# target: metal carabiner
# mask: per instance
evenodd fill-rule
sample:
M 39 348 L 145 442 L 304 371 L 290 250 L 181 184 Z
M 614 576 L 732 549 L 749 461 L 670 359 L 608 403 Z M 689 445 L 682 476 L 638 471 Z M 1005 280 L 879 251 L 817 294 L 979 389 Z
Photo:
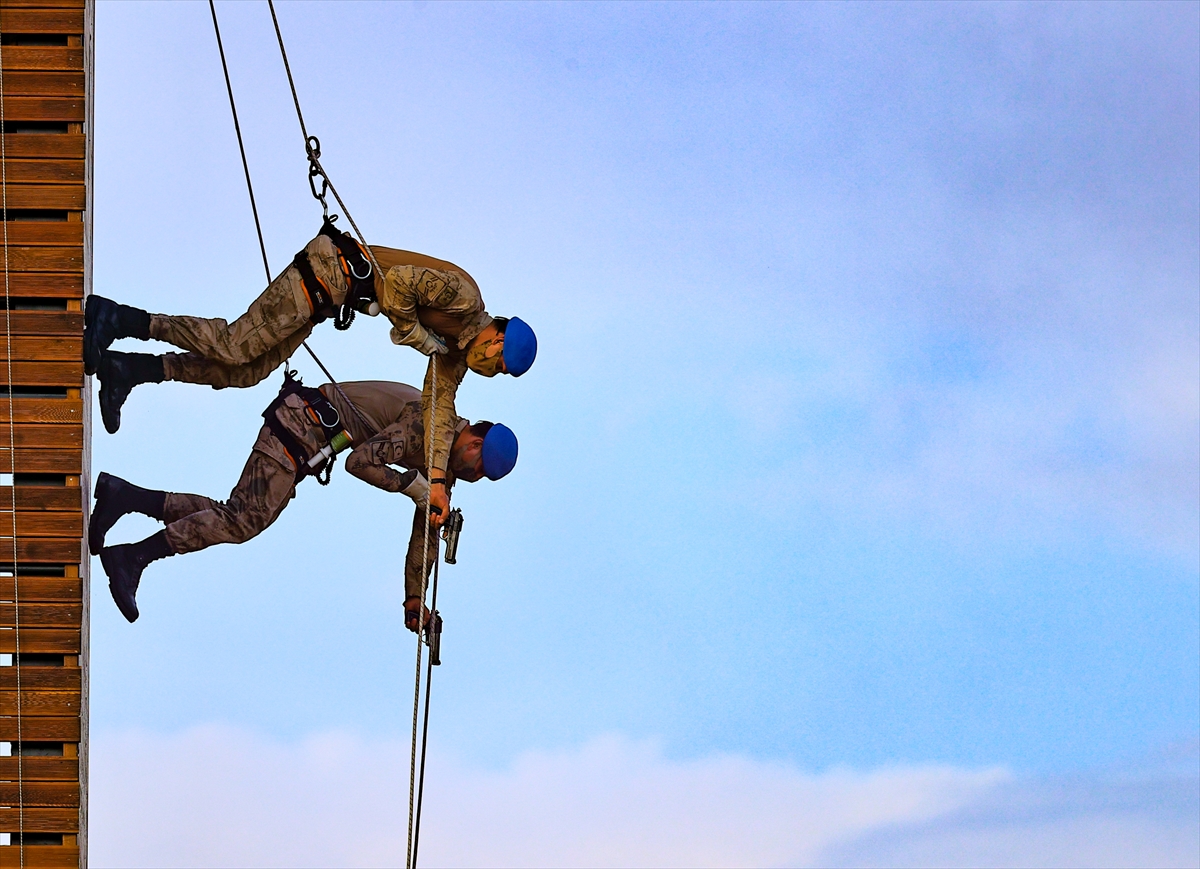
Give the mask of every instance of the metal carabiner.
M 370 260 L 365 260 L 366 270 L 364 274 L 360 275 L 354 270 L 354 265 L 347 260 L 347 264 L 351 274 L 356 280 L 365 280 L 372 275 L 372 266 Z
M 334 418 L 332 422 L 327 422 L 318 409 L 314 408 L 310 405 L 310 408 L 322 426 L 327 429 L 335 428 L 340 426 L 340 415 L 337 410 L 331 404 L 329 407 L 333 414 Z

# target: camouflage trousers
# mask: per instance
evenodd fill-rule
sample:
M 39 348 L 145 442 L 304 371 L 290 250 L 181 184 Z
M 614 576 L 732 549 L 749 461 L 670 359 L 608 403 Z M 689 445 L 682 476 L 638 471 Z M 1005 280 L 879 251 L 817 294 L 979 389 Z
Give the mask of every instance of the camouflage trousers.
M 298 348 L 312 330 L 312 307 L 298 270 L 290 264 L 249 307 L 244 314 L 231 323 L 223 319 L 152 314 L 150 324 L 150 336 L 190 352 L 163 355 L 165 380 L 205 384 L 216 388 L 253 386 L 271 374 Z M 304 247 L 314 271 L 330 290 L 335 305 L 340 305 L 345 299 L 347 284 L 337 258 L 336 248 L 327 236 L 318 236 Z
M 167 493 L 163 514 L 168 542 L 174 553 L 194 552 L 219 543 L 242 543 L 258 535 L 273 523 L 295 495 L 296 477 L 294 468 L 286 459 L 282 461 L 271 453 L 278 453 L 278 441 L 265 425 L 238 481 L 227 500 L 222 502 L 200 495 L 180 493 Z

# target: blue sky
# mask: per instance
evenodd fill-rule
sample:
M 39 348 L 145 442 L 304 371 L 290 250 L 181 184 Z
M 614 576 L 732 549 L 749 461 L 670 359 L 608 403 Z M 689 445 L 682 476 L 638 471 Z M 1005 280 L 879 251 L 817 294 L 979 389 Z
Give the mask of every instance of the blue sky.
M 322 139 L 323 161 L 370 241 L 432 253 L 470 270 L 494 314 L 520 314 L 539 331 L 539 361 L 526 377 L 464 382 L 458 411 L 510 424 L 521 438 L 521 460 L 512 477 L 455 493 L 466 517 L 459 565 L 443 572 L 444 660 L 435 687 L 433 751 L 486 779 L 534 758 L 649 752 L 666 780 L 727 756 L 813 781 L 837 770 L 948 769 L 978 788 L 1039 794 L 1060 776 L 1082 776 L 1102 793 L 1117 769 L 1171 784 L 1191 814 L 1200 710 L 1200 5 L 1098 4 L 339 4 L 278 6 L 309 128 Z M 167 849 L 135 856 L 137 818 L 104 808 L 120 758 L 218 727 L 285 752 L 334 732 L 355 745 L 393 746 L 406 740 L 413 649 L 401 626 L 401 561 L 409 520 L 405 503 L 338 472 L 328 490 L 307 482 L 279 521 L 256 541 L 153 564 L 144 577 L 136 626 L 119 618 L 95 562 L 92 699 L 97 812 L 130 834 L 111 861 L 179 862 Z M 262 287 L 262 272 L 206 4 L 106 4 L 97 6 L 95 292 L 156 311 L 234 318 Z M 135 390 L 118 436 L 95 435 L 92 466 L 149 486 L 223 497 L 235 481 L 277 382 L 246 391 L 169 384 Z M 217 4 L 270 257 L 277 270 L 316 232 L 321 211 L 308 195 L 303 151 L 265 4 Z M 348 334 L 318 328 L 311 342 L 338 378 L 420 381 L 424 358 L 388 342 L 384 323 L 361 319 Z M 840 851 L 735 852 L 712 860 L 774 865 L 897 854 L 876 833 Z M 131 517 L 111 539 L 140 540 L 154 524 Z M 569 862 L 569 853 L 525 848 L 528 865 Z M 323 379 L 309 359 L 296 358 L 308 383 Z M 209 857 L 250 866 L 249 850 Z M 1187 835 L 1173 858 L 1198 858 Z M 671 861 L 632 852 L 613 861 Z M 530 842 L 550 834 L 528 818 Z

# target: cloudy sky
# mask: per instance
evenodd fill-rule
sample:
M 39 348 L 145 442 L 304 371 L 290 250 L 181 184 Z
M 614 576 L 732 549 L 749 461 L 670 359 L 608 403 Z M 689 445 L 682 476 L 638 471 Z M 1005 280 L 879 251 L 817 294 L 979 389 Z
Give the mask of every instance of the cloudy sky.
M 435 682 L 422 864 L 434 866 L 1198 865 L 1200 858 L 1200 14 L 1198 4 L 279 4 L 278 11 L 309 128 L 322 139 L 323 161 L 371 241 L 452 259 L 478 279 L 491 313 L 523 316 L 540 334 L 538 363 L 524 378 L 466 379 L 458 411 L 510 424 L 521 438 L 521 461 L 509 479 L 459 488 L 465 523 L 458 564 L 442 573 L 443 660 Z M 339 470 L 328 490 L 305 481 L 294 503 L 260 539 L 156 563 L 144 575 L 136 626 L 120 618 L 93 563 L 91 860 L 98 866 L 402 865 L 414 645 L 402 626 L 401 566 L 411 510 Z M 159 312 L 236 318 L 264 283 L 207 4 L 106 3 L 96 9 L 95 292 Z M 223 497 L 233 487 L 278 381 L 244 391 L 170 384 L 136 389 L 116 437 L 97 429 L 92 466 L 147 486 Z M 217 3 L 272 268 L 279 270 L 318 228 L 299 132 L 265 4 Z M 360 318 L 349 334 L 322 325 L 310 342 L 339 379 L 421 379 L 425 358 L 389 343 L 385 323 Z M 133 516 L 112 530 L 112 542 L 144 538 L 156 525 Z M 295 358 L 308 384 L 324 380 L 308 358 Z

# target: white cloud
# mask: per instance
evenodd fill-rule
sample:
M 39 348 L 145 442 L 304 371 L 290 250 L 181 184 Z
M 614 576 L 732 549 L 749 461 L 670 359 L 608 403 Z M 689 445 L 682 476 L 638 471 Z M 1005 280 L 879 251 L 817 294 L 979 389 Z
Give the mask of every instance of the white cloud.
M 767 866 L 812 862 L 823 849 L 885 825 L 926 822 L 961 808 L 1007 780 L 1005 772 L 933 766 L 808 775 L 789 765 L 729 755 L 684 761 L 666 759 L 655 744 L 603 736 L 576 750 L 525 753 L 506 769 L 487 770 L 438 754 L 431 755 L 420 863 L 425 866 Z M 137 731 L 96 737 L 92 753 L 91 862 L 97 866 L 402 866 L 407 812 L 408 746 L 394 741 L 369 741 L 342 733 L 321 734 L 295 743 L 276 742 L 227 726 L 206 726 L 167 736 Z

